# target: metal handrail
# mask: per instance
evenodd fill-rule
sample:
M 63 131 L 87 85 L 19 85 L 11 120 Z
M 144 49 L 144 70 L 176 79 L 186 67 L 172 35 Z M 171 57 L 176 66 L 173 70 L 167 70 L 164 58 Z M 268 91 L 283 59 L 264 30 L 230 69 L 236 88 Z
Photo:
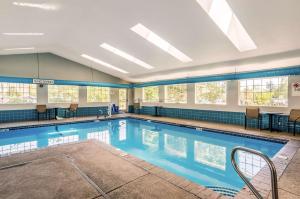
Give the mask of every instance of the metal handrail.
M 235 154 L 238 150 L 250 153 L 257 155 L 261 157 L 266 161 L 269 168 L 271 172 L 271 177 L 272 195 L 272 199 L 278 199 L 278 191 L 277 176 L 276 169 L 273 163 L 268 156 L 265 155 L 259 151 L 239 146 L 234 148 L 233 149 L 231 153 L 231 162 L 235 170 L 242 179 L 253 193 L 258 199 L 263 199 L 262 195 L 257 191 L 257 190 L 250 182 L 240 170 L 235 160 Z

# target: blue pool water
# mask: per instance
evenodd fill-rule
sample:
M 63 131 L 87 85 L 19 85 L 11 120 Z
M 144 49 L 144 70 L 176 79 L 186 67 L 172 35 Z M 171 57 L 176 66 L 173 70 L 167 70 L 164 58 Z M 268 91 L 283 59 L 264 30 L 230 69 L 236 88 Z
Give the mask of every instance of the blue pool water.
M 194 129 L 159 123 L 152 122 L 130 118 L 103 121 L 67 124 L 52 126 L 48 126 L 33 128 L 11 130 L 7 132 L 0 132 L 0 155 L 3 156 L 57 145 L 90 139 L 94 139 L 104 142 L 151 163 L 197 183 L 209 187 L 224 187 L 239 190 L 245 185 L 235 172 L 231 164 L 230 155 L 232 148 L 236 146 L 243 146 L 261 151 L 271 157 L 275 155 L 285 144 L 280 143 L 213 132 L 205 131 L 198 131 Z M 249 178 L 255 175 L 265 163 L 258 157 L 250 154 L 242 153 L 238 153 L 237 158 L 239 166 Z

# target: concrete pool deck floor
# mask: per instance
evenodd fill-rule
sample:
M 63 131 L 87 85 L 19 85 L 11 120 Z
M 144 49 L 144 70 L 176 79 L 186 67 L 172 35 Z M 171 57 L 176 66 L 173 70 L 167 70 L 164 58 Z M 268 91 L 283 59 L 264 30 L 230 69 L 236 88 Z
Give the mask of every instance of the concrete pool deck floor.
M 76 144 L 70 144 L 34 151 L 29 153 L 17 154 L 8 157 L 0 158 L 0 198 L 119 198 L 226 198 L 217 193 L 154 166 L 146 162 L 117 150 L 110 146 L 89 141 Z M 300 136 L 293 136 L 287 133 L 251 130 L 245 130 L 239 126 L 198 121 L 130 114 L 115 116 L 116 117 L 133 116 L 142 118 L 202 127 L 217 129 L 267 137 L 285 139 L 290 140 L 274 159 L 279 181 L 279 199 L 287 199 L 300 198 Z M 251 180 L 265 198 L 271 198 L 270 189 L 270 183 L 268 170 L 264 169 L 256 176 Z M 27 122 L 0 124 L 0 128 L 7 128 L 13 126 L 34 125 L 48 123 L 74 122 L 84 120 L 92 120 L 96 117 L 86 117 L 84 118 L 69 119 L 56 121 Z M 246 187 L 234 198 L 244 199 L 254 197 Z M 28 164 L 17 165 L 24 162 Z M 6 167 L 10 165 L 16 165 L 12 167 Z
M 28 198 L 32 199 L 43 198 L 75 198 L 82 199 L 87 198 L 91 199 L 120 198 L 149 198 L 178 199 L 183 198 L 194 199 L 207 197 L 212 198 L 220 198 L 219 194 L 190 182 L 182 178 L 164 171 L 161 169 L 106 145 L 92 141 L 86 141 L 81 143 L 62 145 L 22 154 L 17 154 L 0 159 L 0 198 L 7 198 L 11 199 L 22 198 Z

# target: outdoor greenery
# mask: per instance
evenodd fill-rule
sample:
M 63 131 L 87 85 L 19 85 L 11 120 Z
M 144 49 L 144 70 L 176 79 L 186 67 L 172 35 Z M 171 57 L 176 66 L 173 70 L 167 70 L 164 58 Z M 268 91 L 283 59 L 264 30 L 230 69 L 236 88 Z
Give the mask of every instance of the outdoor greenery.
M 51 103 L 67 103 L 78 102 L 79 100 L 79 86 L 63 85 L 48 85 L 48 102 Z
M 127 90 L 125 89 L 119 89 L 119 109 L 122 110 L 126 110 L 127 108 Z
M 36 103 L 37 101 L 37 88 L 36 84 L 32 84 L 14 83 L 9 83 L 1 82 L 0 85 L 0 104 L 21 104 Z
M 187 84 L 176 84 L 174 85 L 169 85 L 165 86 L 165 102 L 168 103 L 187 103 Z
M 159 87 L 157 86 L 152 86 L 150 87 L 144 87 L 143 90 L 143 102 L 159 102 Z
M 195 103 L 198 104 L 219 104 L 223 105 L 226 104 L 226 82 L 224 81 L 220 81 L 218 82 L 209 82 L 199 83 L 195 84 Z
M 108 87 L 96 87 L 88 86 L 87 89 L 87 102 L 110 102 L 110 88 Z
M 284 106 L 282 107 L 288 106 L 288 77 L 275 77 L 271 78 L 263 78 L 243 80 L 239 81 L 239 105 L 256 106 L 278 106 L 276 107 Z

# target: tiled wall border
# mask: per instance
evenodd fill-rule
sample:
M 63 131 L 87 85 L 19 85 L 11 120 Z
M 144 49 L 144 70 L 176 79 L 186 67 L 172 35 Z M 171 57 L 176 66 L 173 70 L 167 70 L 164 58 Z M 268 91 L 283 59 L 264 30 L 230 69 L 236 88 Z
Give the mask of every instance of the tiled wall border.
M 9 122 L 30 121 L 36 120 L 38 119 L 36 109 L 27 109 L 23 110 L 4 110 L 0 111 L 0 122 L 2 123 Z M 77 116 L 81 117 L 84 116 L 94 116 L 98 115 L 100 110 L 103 112 L 99 113 L 105 114 L 107 111 L 107 106 L 101 106 L 97 107 L 79 107 L 77 112 Z M 63 117 L 65 117 L 65 110 L 68 108 L 59 108 L 58 111 L 58 116 Z M 50 109 L 50 118 L 54 118 L 55 116 L 55 111 L 54 109 Z M 41 114 L 40 117 L 41 120 L 46 119 L 46 114 Z M 73 115 L 67 114 L 67 118 L 72 116 Z
M 205 121 L 236 125 L 243 126 L 244 124 L 244 113 L 242 112 L 217 111 L 209 110 L 187 109 L 180 108 L 176 108 L 160 107 L 159 116 L 176 118 L 185 119 Z M 130 113 L 144 114 L 147 115 L 156 115 L 155 106 L 142 106 L 139 112 L 132 107 L 128 109 Z M 286 125 L 278 125 L 276 122 L 280 120 L 282 124 L 287 124 L 288 116 L 275 116 L 273 120 L 273 127 L 277 128 L 281 131 L 287 132 L 288 130 Z M 269 120 L 268 115 L 262 113 L 262 128 L 269 128 Z M 256 128 L 256 120 L 248 120 L 248 127 L 252 128 Z M 296 131 L 299 132 L 300 130 L 300 126 L 297 126 Z

